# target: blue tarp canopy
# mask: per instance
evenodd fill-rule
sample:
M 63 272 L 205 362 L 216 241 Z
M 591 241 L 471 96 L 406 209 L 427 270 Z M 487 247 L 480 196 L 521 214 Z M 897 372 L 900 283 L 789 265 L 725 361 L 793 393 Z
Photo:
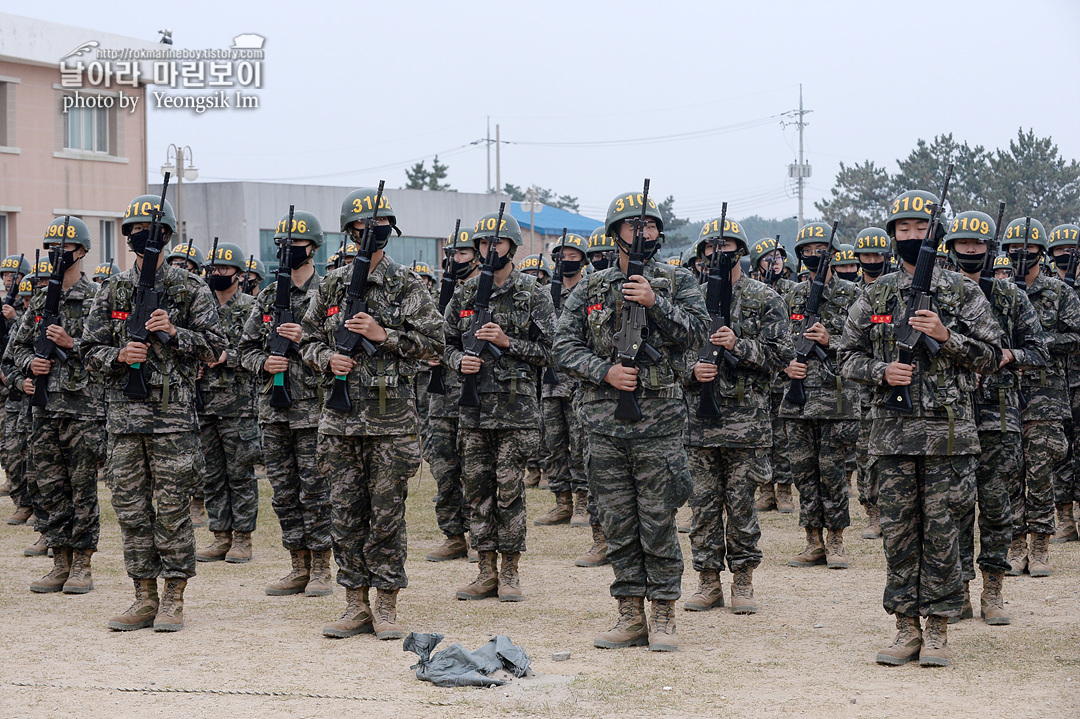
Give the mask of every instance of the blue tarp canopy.
M 588 237 L 596 228 L 603 225 L 602 221 L 595 220 L 575 213 L 540 203 L 536 203 L 539 210 L 532 214 L 533 228 L 537 234 L 549 236 L 560 236 L 564 227 L 570 232 Z M 530 229 L 530 214 L 527 203 L 512 201 L 510 205 L 510 211 L 513 217 L 517 220 L 523 231 Z

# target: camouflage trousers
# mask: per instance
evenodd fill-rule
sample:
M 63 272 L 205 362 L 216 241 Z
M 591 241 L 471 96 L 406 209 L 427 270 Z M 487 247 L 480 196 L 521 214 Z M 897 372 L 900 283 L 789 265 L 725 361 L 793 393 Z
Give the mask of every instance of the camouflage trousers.
M 39 500 L 44 515 L 43 530 L 49 547 L 67 547 L 96 550 L 100 531 L 100 518 L 97 482 L 97 471 L 105 450 L 106 435 L 102 420 L 86 419 L 60 416 L 36 420 L 31 442 L 39 450 L 35 454 L 35 470 Z
M 409 478 L 418 470 L 421 461 L 419 438 L 413 435 L 354 436 L 319 435 L 318 464 L 324 475 L 329 477 L 331 489 L 332 535 L 335 560 L 339 568 L 336 582 L 349 589 L 368 587 L 390 590 L 407 587 L 405 567 L 407 544 L 405 508 Z
M 1021 435 L 996 431 L 980 431 L 979 440 L 982 451 L 977 459 L 975 496 L 968 496 L 965 511 L 960 521 L 959 534 L 962 580 L 969 581 L 975 577 L 974 562 L 974 528 L 977 503 L 980 541 L 979 568 L 991 572 L 1006 572 L 1010 565 L 1005 559 L 1012 536 L 1012 514 L 1007 482 L 1020 474 L 1022 466 Z
M 414 378 L 415 398 L 420 427 L 420 443 L 423 459 L 430 464 L 431 460 L 430 451 L 430 437 L 431 433 L 430 422 L 428 385 L 430 381 L 430 369 L 421 369 Z
M 612 596 L 645 596 L 651 600 L 676 600 L 680 598 L 683 560 L 676 529 L 675 512 L 687 499 L 692 485 L 681 434 L 629 439 L 589 432 L 587 472 L 590 492 L 595 496 L 601 525 L 608 543 L 608 554 L 616 577 L 609 590 Z
M 888 613 L 909 616 L 958 616 L 963 606 L 963 588 L 960 564 L 959 529 L 962 517 L 975 490 L 976 456 L 878 456 L 871 457 L 870 470 L 879 489 L 878 503 L 887 568 L 883 605 Z
M 1013 477 L 1009 484 L 1009 492 L 1013 515 L 1013 536 L 1019 536 L 1028 533 L 1040 533 L 1053 534 L 1055 530 L 1054 475 L 1067 451 L 1067 442 L 1061 420 L 1047 421 L 1025 421 L 1022 426 L 1023 472 Z
M 844 529 L 850 525 L 849 502 L 848 461 L 854 454 L 858 430 L 856 421 L 787 418 L 788 453 L 791 462 L 792 476 L 799 493 L 800 516 L 798 524 L 802 527 L 823 527 L 831 529 Z
M 540 439 L 538 430 L 524 429 L 461 429 L 460 433 L 462 452 L 462 474 L 464 479 L 465 495 L 469 508 L 470 542 L 472 547 L 479 551 L 524 552 L 526 547 L 526 499 L 524 490 L 523 473 L 527 459 L 535 452 Z
M 1067 437 L 1069 444 L 1069 457 L 1067 465 L 1062 467 L 1056 476 L 1055 489 L 1055 504 L 1064 504 L 1074 501 L 1080 501 L 1080 386 L 1070 388 L 1072 420 L 1066 425 Z
M 868 468 L 870 459 L 868 453 L 872 421 L 868 419 L 859 420 L 858 439 L 856 447 L 857 477 L 857 486 L 860 503 L 865 507 L 876 506 L 878 493 L 877 488 L 871 481 L 871 474 Z
M 447 537 L 463 535 L 468 529 L 468 506 L 465 499 L 462 477 L 461 455 L 459 451 L 458 417 L 429 417 L 430 435 L 427 445 L 429 453 L 428 461 L 437 486 L 437 494 L 435 504 L 435 513 L 439 528 Z
M 771 413 L 773 443 L 771 451 L 772 481 L 778 484 L 791 484 L 793 480 L 788 450 L 787 429 L 787 420 L 779 416 L 779 408 L 784 395 L 780 393 L 772 392 L 771 397 L 772 406 Z
M 694 571 L 723 571 L 726 554 L 728 568 L 733 571 L 739 568 L 755 568 L 761 563 L 762 553 L 758 547 L 761 533 L 754 503 L 757 488 L 771 480 L 770 448 L 688 447 L 686 449 L 692 481 L 692 491 L 689 501 L 693 516 L 690 538 Z M 724 519 L 725 513 L 727 517 L 726 530 Z
M 200 416 L 200 444 L 205 457 L 204 491 L 209 531 L 225 531 L 251 532 L 255 530 L 258 511 L 258 486 L 253 466 L 261 456 L 260 431 L 255 417 L 230 417 Z
M 10 498 L 16 507 L 32 507 L 31 496 L 31 490 L 28 484 L 27 462 L 28 444 L 24 442 L 25 436 L 18 431 L 19 414 L 5 411 L 3 415 L 3 444 L 4 466 L 8 479 L 11 483 Z
M 107 444 L 106 477 L 112 492 L 112 502 L 121 530 L 125 566 L 128 576 L 134 579 L 166 578 L 187 579 L 195 575 L 195 539 L 190 517 L 190 499 L 194 488 L 201 480 L 202 462 L 198 436 L 194 431 L 155 434 L 109 434 Z
M 542 400 L 542 406 L 544 430 L 543 441 L 545 452 L 544 470 L 550 490 L 555 493 L 564 492 L 575 492 L 588 489 L 584 468 L 582 428 L 578 417 L 572 406 L 572 398 L 549 397 Z
M 273 490 L 272 505 L 281 526 L 283 547 L 290 550 L 327 550 L 331 548 L 331 517 L 329 480 L 319 469 L 317 462 L 317 448 L 318 434 L 316 428 L 292 429 L 285 422 L 261 424 L 263 436 L 263 454 L 268 478 Z

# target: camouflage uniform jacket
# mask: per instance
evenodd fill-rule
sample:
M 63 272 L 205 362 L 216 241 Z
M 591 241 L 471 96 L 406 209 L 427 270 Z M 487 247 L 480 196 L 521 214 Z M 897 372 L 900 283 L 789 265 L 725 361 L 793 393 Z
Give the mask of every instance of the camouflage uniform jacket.
M 793 281 L 782 277 L 776 280 L 773 286 L 774 291 L 779 295 L 784 304 L 785 310 L 785 319 L 790 315 L 790 306 L 789 302 L 791 293 L 799 283 Z M 790 380 L 781 369 L 773 374 L 771 382 L 771 392 L 774 394 L 785 394 L 789 385 Z
M 142 365 L 149 392 L 148 399 L 132 399 L 122 393 L 129 366 L 118 361 L 118 353 L 130 340 L 126 326 L 126 318 L 133 308 L 139 279 L 138 270 L 134 267 L 108 278 L 102 283 L 84 327 L 80 354 L 88 371 L 104 373 L 106 389 L 106 430 L 118 434 L 142 434 L 199 431 L 194 402 L 194 385 L 198 362 L 215 361 L 228 345 L 218 324 L 216 304 L 209 289 L 186 271 L 163 264 L 157 271 L 154 284 L 162 299 L 162 305 L 176 329 L 176 336 L 164 344 L 151 338 L 147 360 Z
M 221 330 L 228 343 L 225 362 L 214 367 L 207 367 L 199 384 L 204 403 L 203 415 L 219 417 L 256 417 L 255 394 L 255 375 L 240 364 L 239 345 L 244 327 L 255 301 L 253 297 L 238 291 L 223 304 L 216 306 Z
M 275 408 L 270 406 L 273 376 L 262 369 L 269 355 L 269 340 L 272 329 L 277 282 L 273 281 L 258 294 L 245 324 L 239 347 L 240 364 L 255 375 L 260 423 L 288 423 L 291 429 L 318 428 L 321 414 L 323 389 L 327 382 L 323 373 L 308 366 L 304 361 L 297 347 L 291 347 L 285 356 L 290 362 L 285 378 L 292 403 L 290 408 Z M 317 287 L 322 279 L 316 271 L 302 287 L 290 283 L 290 307 L 297 324 L 301 322 Z
M 1023 420 L 1064 420 L 1071 419 L 1070 399 L 1068 390 L 1067 371 L 1068 356 L 1080 352 L 1080 298 L 1062 281 L 1041 272 L 1027 290 L 1027 295 L 1037 314 L 1043 330 L 1047 334 L 1050 357 L 1046 368 L 1021 372 L 1021 387 L 1028 401 L 1023 413 Z
M 16 318 L 9 323 L 10 330 L 7 346 L 3 348 L 0 360 L 0 371 L 3 375 L 3 399 L 6 411 L 12 414 L 19 414 L 21 407 L 21 402 L 26 396 L 20 388 L 26 375 L 15 366 L 13 353 L 14 347 L 12 340 L 21 321 L 26 312 L 21 298 L 17 298 L 15 308 Z
M 101 374 L 89 372 L 79 355 L 84 327 L 99 286 L 91 281 L 83 274 L 76 283 L 62 293 L 59 306 L 60 326 L 73 338 L 74 346 L 65 352 L 68 358 L 64 361 L 56 360 L 47 378 L 36 377 L 35 381 L 48 381 L 48 406 L 38 409 L 42 417 L 69 416 L 85 419 L 104 419 L 105 409 Z M 39 324 L 47 293 L 40 292 L 32 297 L 29 309 L 24 313 L 11 341 L 14 364 L 19 368 L 23 376 L 32 376 L 30 365 L 35 356 L 34 343 L 40 335 Z
M 359 347 L 353 357 L 357 362 L 346 378 L 353 409 L 347 413 L 324 407 L 319 427 L 320 434 L 359 436 L 384 435 L 414 435 L 419 432 L 415 402 L 414 380 L 419 361 L 438 358 L 444 350 L 442 321 L 421 276 L 384 255 L 369 274 L 366 296 L 368 312 L 387 333 L 386 341 L 375 344 L 376 352 L 370 356 Z M 299 351 L 310 367 L 320 368 L 328 383 L 335 377 L 329 369 L 329 358 L 336 352 L 334 334 L 343 320 L 341 309 L 347 303 L 353 268 L 349 266 L 331 272 L 315 290 L 303 320 L 304 337 Z
M 537 279 L 514 268 L 502 286 L 493 289 L 490 305 L 493 320 L 510 339 L 510 347 L 502 351 L 502 358 L 495 362 L 486 351 L 482 357 L 484 363 L 479 374 L 479 390 L 481 397 L 481 408 L 460 407 L 460 427 L 464 429 L 521 428 L 539 429 L 541 420 L 536 391 L 540 368 L 552 365 L 552 340 L 555 325 L 554 310 L 549 291 L 538 284 Z M 445 362 L 458 372 L 464 355 L 462 340 L 471 323 L 479 275 L 460 284 L 445 311 L 446 350 Z
M 830 335 L 830 345 L 823 348 L 828 358 L 824 363 L 811 356 L 807 364 L 807 375 L 804 381 L 807 402 L 801 407 L 785 400 L 780 407 L 780 416 L 787 418 L 845 420 L 862 418 L 859 391 L 853 383 L 843 381 L 836 363 L 837 343 L 844 330 L 849 310 L 859 296 L 855 284 L 831 275 L 825 284 L 819 311 L 822 323 Z M 802 321 L 812 282 L 796 285 L 789 294 L 790 326 L 792 341 L 800 335 L 802 328 Z
M 428 393 L 428 405 L 429 417 L 444 418 L 457 418 L 459 414 L 459 407 L 457 403 L 460 396 L 462 380 L 462 375 L 447 363 L 444 352 L 441 362 L 443 379 L 447 394 Z M 436 290 L 434 300 L 438 309 L 438 294 Z
M 696 415 L 702 385 L 695 380 L 691 370 L 685 382 L 688 416 L 686 445 L 703 447 L 772 447 L 770 381 L 778 369 L 787 365 L 794 356 L 790 334 L 786 304 L 779 295 L 763 283 L 743 276 L 733 285 L 730 324 L 737 338 L 733 352 L 740 362 L 732 370 L 722 361 L 717 377 L 709 386 L 720 410 L 720 418 L 703 420 Z M 699 352 L 688 352 L 687 364 L 691 369 L 698 360 Z M 703 295 L 707 284 L 702 284 Z
M 690 272 L 679 267 L 663 265 L 653 259 L 645 264 L 644 274 L 656 296 L 656 301 L 646 312 L 650 330 L 649 342 L 660 355 L 658 362 L 649 362 L 642 353 L 639 365 L 637 396 L 643 419 L 636 423 L 615 419 L 613 415 L 620 392 L 603 380 L 607 372 L 618 361 L 612 340 L 622 321 L 624 273 L 618 264 L 587 276 L 578 284 L 568 300 L 558 324 L 554 348 L 560 369 L 582 379 L 580 411 L 582 424 L 590 431 L 622 438 L 634 438 L 684 434 L 687 413 L 682 385 L 688 372 L 686 354 L 699 351 L 707 339 L 709 316 L 698 282 Z
M 1080 386 L 1080 353 L 1070 353 L 1068 357 L 1068 384 L 1070 388 Z M 1072 291 L 1080 297 L 1080 287 L 1073 286 Z
M 991 299 L 994 314 L 1003 332 L 1002 345 L 1011 349 L 1015 360 L 993 373 L 981 376 L 976 393 L 979 410 L 979 431 L 1021 432 L 1021 415 L 1018 389 L 1021 371 L 1039 371 L 1047 366 L 1049 359 L 1048 337 L 1043 331 L 1037 314 L 1026 294 L 1011 281 L 995 279 Z
M 869 455 L 939 456 L 977 454 L 980 450 L 974 419 L 972 395 L 975 385 L 975 373 L 990 374 L 1000 365 L 1002 333 L 992 309 L 977 284 L 956 273 L 934 267 L 931 285 L 931 306 L 951 335 L 932 359 L 921 342 L 915 350 L 915 370 L 910 390 L 914 410 L 909 416 L 883 407 L 891 389 L 884 379 L 885 368 L 899 356 L 892 321 L 901 321 L 906 313 L 906 301 L 913 277 L 904 270 L 880 277 L 852 307 L 836 350 L 843 377 L 874 386 Z
M 572 398 L 577 391 L 578 383 L 575 379 L 562 372 L 557 372 L 558 383 L 552 384 L 542 383 L 541 398 Z M 555 311 L 556 323 L 561 315 L 568 298 L 572 292 L 573 288 L 569 288 L 564 285 L 562 289 L 560 307 Z M 582 280 L 581 278 L 574 286 L 575 288 Z

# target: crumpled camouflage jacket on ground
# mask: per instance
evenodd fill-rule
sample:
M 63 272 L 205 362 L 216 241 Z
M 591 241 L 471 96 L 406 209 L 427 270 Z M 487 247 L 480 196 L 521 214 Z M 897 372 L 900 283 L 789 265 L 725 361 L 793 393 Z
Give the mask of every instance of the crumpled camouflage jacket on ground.
M 890 389 L 883 379 L 886 366 L 898 358 L 893 322 L 902 320 L 906 312 L 906 301 L 913 277 L 905 269 L 880 277 L 852 307 L 836 352 L 843 377 L 874 386 L 869 455 L 953 455 L 978 454 L 979 444 L 974 419 L 972 395 L 975 388 L 975 373 L 988 374 L 996 370 L 1001 358 L 1002 331 L 978 285 L 959 274 L 934 267 L 931 287 L 932 307 L 951 334 L 932 361 L 921 342 L 915 352 L 915 370 L 910 390 L 914 410 L 910 416 L 884 408 Z
M 485 351 L 482 357 L 484 363 L 479 374 L 479 390 L 482 404 L 480 408 L 461 407 L 460 424 L 461 429 L 487 429 L 540 428 L 540 413 L 536 395 L 536 387 L 541 368 L 552 364 L 552 338 L 555 326 L 554 310 L 549 291 L 537 283 L 535 278 L 514 268 L 503 285 L 493 290 L 490 303 L 493 320 L 510 337 L 510 347 L 504 350 L 501 360 L 496 361 Z M 445 312 L 446 362 L 459 372 L 463 355 L 462 338 L 470 327 L 478 283 L 477 276 L 466 281 L 457 288 Z
M 1037 314 L 1042 328 L 1047 335 L 1050 359 L 1045 369 L 1021 372 L 1021 386 L 1029 403 L 1023 413 L 1023 421 L 1058 420 L 1068 420 L 1072 418 L 1066 373 L 1069 354 L 1080 352 L 1080 299 L 1065 283 L 1055 277 L 1049 277 L 1042 270 L 1027 289 L 1027 295 Z
M 239 348 L 240 365 L 255 374 L 258 397 L 259 423 L 264 424 L 276 422 L 287 423 L 293 429 L 318 428 L 321 414 L 323 389 L 326 384 L 325 376 L 305 363 L 297 347 L 291 347 L 285 356 L 290 362 L 285 378 L 292 403 L 290 409 L 270 407 L 273 376 L 262 369 L 269 354 L 269 339 L 272 327 L 277 284 L 276 279 L 258 294 L 245 324 Z M 321 278 L 316 271 L 301 287 L 290 284 L 290 307 L 296 322 L 301 323 Z
M 35 377 L 35 382 L 48 381 L 48 405 L 38 411 L 49 417 L 63 415 L 87 419 L 94 418 L 104 419 L 105 411 L 102 376 L 98 373 L 91 373 L 80 358 L 83 330 L 94 299 L 100 288 L 83 274 L 75 284 L 61 294 L 59 310 L 61 327 L 74 339 L 74 346 L 66 352 L 67 361 L 54 360 L 54 365 L 47 378 Z M 40 334 L 39 323 L 47 295 L 43 291 L 33 295 L 29 308 L 13 331 L 12 345 L 13 361 L 20 369 L 23 376 L 32 376 L 30 365 L 35 355 L 33 346 Z
M 1021 414 L 1018 388 L 1020 370 L 1037 372 L 1046 366 L 1049 359 L 1048 338 L 1043 331 L 1037 314 L 1027 295 L 1009 280 L 995 279 L 991 299 L 994 314 L 1003 332 L 1002 345 L 1011 349 L 1016 360 L 993 373 L 981 377 L 975 396 L 979 405 L 979 431 L 1000 431 L 1021 433 Z M 1002 422 L 1002 408 L 1004 408 L 1004 426 Z
M 843 332 L 850 308 L 859 296 L 855 284 L 831 275 L 825 284 L 819 311 L 821 322 L 830 335 L 830 345 L 823 348 L 829 360 L 821 362 L 812 355 L 808 361 L 807 376 L 803 382 L 807 400 L 801 407 L 785 400 L 780 407 L 780 416 L 787 418 L 804 419 L 861 419 L 859 390 L 852 382 L 845 382 L 839 373 L 836 357 L 836 343 Z M 803 317 L 812 282 L 804 282 L 794 287 L 788 297 L 792 343 L 800 335 Z
M 615 419 L 613 415 L 620 392 L 604 381 L 605 374 L 617 360 L 612 339 L 622 321 L 624 271 L 617 265 L 585 277 L 576 287 L 567 301 L 557 327 L 554 349 L 559 368 L 580 379 L 582 424 L 588 431 L 624 438 L 648 437 L 683 433 L 686 417 L 682 385 L 690 368 L 686 367 L 685 353 L 699 351 L 708 337 L 709 315 L 697 280 L 689 271 L 650 259 L 645 265 L 644 274 L 656 296 L 656 303 L 645 312 L 652 332 L 649 342 L 661 356 L 655 364 L 641 356 L 636 394 L 643 416 L 642 420 L 636 423 Z
M 255 394 L 255 375 L 239 363 L 239 345 L 245 325 L 255 301 L 254 297 L 238 291 L 223 304 L 218 305 L 215 298 L 220 327 L 228 343 L 225 362 L 214 367 L 207 367 L 199 384 L 204 403 L 203 415 L 222 417 L 256 417 Z
M 348 414 L 324 407 L 319 430 L 323 435 L 413 435 L 419 433 L 413 382 L 419 362 L 440 357 L 444 349 L 442 321 L 421 276 L 385 255 L 369 273 L 366 297 L 368 312 L 387 333 L 387 340 L 375 345 L 376 353 L 370 356 L 358 346 L 354 356 L 356 364 L 346 378 L 352 409 Z M 333 382 L 334 376 L 329 370 L 329 358 L 336 352 L 334 334 L 341 323 L 353 272 L 352 265 L 331 272 L 317 288 L 303 318 L 304 338 L 301 344 L 301 354 L 310 366 L 321 368 L 327 382 Z
M 106 429 L 111 433 L 158 433 L 198 431 L 198 423 L 194 405 L 194 382 L 198 363 L 216 360 L 228 345 L 219 327 L 215 301 L 206 285 L 186 271 L 165 264 L 158 268 L 154 285 L 162 297 L 162 309 L 166 310 L 178 333 L 165 346 L 152 337 L 147 360 L 143 364 L 144 374 L 150 393 L 146 400 L 130 399 L 122 393 L 129 366 L 117 361 L 119 350 L 129 342 L 125 319 L 133 308 L 139 277 L 137 268 L 132 268 L 106 279 L 95 299 L 84 329 L 80 353 L 88 370 L 105 374 L 107 411 Z
M 698 360 L 699 352 L 688 352 L 686 361 L 691 371 L 685 382 L 688 419 L 686 441 L 689 446 L 714 447 L 764 448 L 772 446 L 772 435 L 770 383 L 777 370 L 787 365 L 794 356 L 789 327 L 786 303 L 777 293 L 761 282 L 742 276 L 733 284 L 730 325 L 737 337 L 733 353 L 740 361 L 733 370 L 721 360 L 719 374 L 710 385 L 721 415 L 719 419 L 703 419 L 696 416 L 702 385 L 693 378 L 692 369 Z M 703 297 L 708 283 L 701 285 Z

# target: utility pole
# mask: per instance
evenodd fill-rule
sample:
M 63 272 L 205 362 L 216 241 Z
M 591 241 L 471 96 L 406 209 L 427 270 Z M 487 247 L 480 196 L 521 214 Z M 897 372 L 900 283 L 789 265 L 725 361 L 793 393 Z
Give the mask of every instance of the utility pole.
M 495 141 L 496 145 L 496 186 L 495 190 L 497 194 L 502 191 L 501 174 L 501 152 L 500 129 L 500 125 L 496 123 L 496 137 Z
M 798 197 L 798 212 L 797 216 L 798 226 L 802 227 L 804 220 L 804 193 L 805 183 L 812 173 L 812 167 L 804 161 L 804 129 L 807 124 L 803 117 L 813 111 L 804 110 L 801 82 L 799 88 L 799 111 L 786 113 L 785 115 L 795 114 L 797 118 L 795 122 L 798 128 L 799 138 L 798 163 L 789 165 L 789 178 L 796 180 Z
M 491 143 L 490 120 L 490 116 L 487 116 L 487 132 L 486 141 L 487 163 L 487 191 L 492 193 L 491 180 Z
M 535 233 L 535 210 L 536 202 L 534 189 L 531 186 L 528 191 L 528 199 L 530 207 L 530 227 L 529 254 L 534 254 L 536 234 Z

